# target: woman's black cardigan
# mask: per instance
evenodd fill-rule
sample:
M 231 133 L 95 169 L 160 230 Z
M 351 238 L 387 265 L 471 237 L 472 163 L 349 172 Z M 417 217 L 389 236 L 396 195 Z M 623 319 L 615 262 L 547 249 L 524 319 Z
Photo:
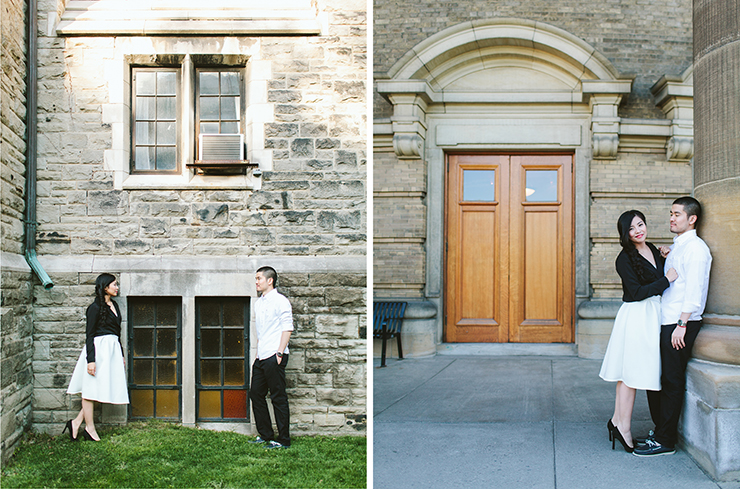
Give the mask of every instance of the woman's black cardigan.
M 100 306 L 97 300 L 87 308 L 86 315 L 87 322 L 86 327 L 86 344 L 87 362 L 91 363 L 95 362 L 96 357 L 95 353 L 94 338 L 99 336 L 110 335 L 114 335 L 118 336 L 120 344 L 121 324 L 121 315 L 119 307 L 115 301 L 112 301 L 117 313 L 114 315 L 108 306 L 104 305 L 106 311 L 102 320 L 98 321 Z
M 616 260 L 616 269 L 622 280 L 623 296 L 623 302 L 637 302 L 656 295 L 662 295 L 663 292 L 670 284 L 663 271 L 664 265 L 664 260 L 660 253 L 654 245 L 647 243 L 654 257 L 657 267 L 653 267 L 651 263 L 641 255 L 638 254 L 640 259 L 644 261 L 644 273 L 646 276 L 644 280 L 640 280 L 637 274 L 633 268 L 626 251 L 622 250 Z

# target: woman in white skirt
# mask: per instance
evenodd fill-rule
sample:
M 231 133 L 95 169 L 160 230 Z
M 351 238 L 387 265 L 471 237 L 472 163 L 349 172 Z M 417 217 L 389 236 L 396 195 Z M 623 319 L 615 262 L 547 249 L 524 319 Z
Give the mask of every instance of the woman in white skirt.
M 638 210 L 630 210 L 620 216 L 617 224 L 622 250 L 616 260 L 616 268 L 622 282 L 624 304 L 619 308 L 599 376 L 607 381 L 617 382 L 614 416 L 607 423 L 612 449 L 618 439 L 626 451 L 631 452 L 634 448 L 631 432 L 631 421 L 636 389 L 651 390 L 660 390 L 661 359 L 660 355 L 661 293 L 678 277 L 673 267 L 663 275 L 664 261 L 659 250 L 652 244 L 646 241 L 647 231 L 645 216 Z
M 67 422 L 64 431 L 69 430 L 71 440 L 77 440 L 83 420 L 86 425 L 82 435 L 85 440 L 100 441 L 96 431 L 93 418 L 94 401 L 113 404 L 129 404 L 122 345 L 120 341 L 121 325 L 121 314 L 117 303 L 111 299 L 118 295 L 118 286 L 115 276 L 104 272 L 96 279 L 95 300 L 86 310 L 86 341 L 74 370 L 67 393 L 72 394 L 82 393 L 82 408 L 77 417 Z

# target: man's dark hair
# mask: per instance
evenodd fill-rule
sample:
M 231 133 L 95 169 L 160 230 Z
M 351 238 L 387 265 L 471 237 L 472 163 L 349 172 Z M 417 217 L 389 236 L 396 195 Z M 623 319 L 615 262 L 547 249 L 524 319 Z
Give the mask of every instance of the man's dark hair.
M 676 204 L 681 205 L 688 216 L 696 216 L 696 220 L 694 224 L 695 229 L 697 227 L 702 215 L 702 208 L 700 204 L 695 198 L 688 196 L 677 198 L 673 203 L 674 205 Z
M 273 288 L 277 288 L 278 275 L 276 271 L 272 267 L 266 266 L 262 266 L 264 267 L 259 268 L 256 273 L 261 273 L 267 279 L 272 279 L 272 284 Z

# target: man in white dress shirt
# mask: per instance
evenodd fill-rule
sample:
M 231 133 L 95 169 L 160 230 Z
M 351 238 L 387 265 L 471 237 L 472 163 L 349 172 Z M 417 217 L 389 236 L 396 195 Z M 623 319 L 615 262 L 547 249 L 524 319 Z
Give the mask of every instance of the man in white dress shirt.
M 289 431 L 290 423 L 285 371 L 289 356 L 288 344 L 293 328 L 292 308 L 289 300 L 275 289 L 278 277 L 276 271 L 270 267 L 262 267 L 256 271 L 256 290 L 260 296 L 254 303 L 255 310 L 257 341 L 257 356 L 253 364 L 250 392 L 256 427 L 259 435 L 252 443 L 266 443 L 268 448 L 287 448 L 291 444 Z M 278 432 L 276 439 L 266 400 L 269 389 Z
M 670 215 L 670 230 L 677 235 L 665 262 L 665 270 L 675 268 L 679 277 L 663 292 L 661 308 L 662 313 L 661 340 L 661 392 L 648 391 L 648 398 L 651 414 L 656 426 L 654 434 L 646 439 L 645 443 L 636 447 L 633 453 L 638 456 L 655 456 L 675 453 L 675 446 L 678 436 L 678 424 L 684 400 L 686 377 L 686 369 L 694 342 L 702 325 L 702 316 L 706 303 L 710 270 L 712 259 L 709 249 L 703 240 L 697 236 L 695 229 L 702 212 L 700 203 L 692 197 L 682 197 L 674 201 Z

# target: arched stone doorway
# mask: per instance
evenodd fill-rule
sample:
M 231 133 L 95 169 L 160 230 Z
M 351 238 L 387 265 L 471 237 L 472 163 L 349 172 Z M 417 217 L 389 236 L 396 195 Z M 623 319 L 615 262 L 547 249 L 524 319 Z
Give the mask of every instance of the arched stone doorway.
M 450 182 L 448 163 L 459 155 L 522 157 L 568 156 L 571 188 L 559 190 L 557 206 L 570 220 L 569 229 L 557 229 L 565 234 L 556 262 L 561 290 L 545 299 L 555 301 L 562 334 L 521 338 L 517 341 L 574 342 L 575 307 L 589 296 L 589 168 L 592 160 L 616 158 L 620 135 L 619 102 L 631 90 L 631 79 L 621 76 L 606 58 L 582 40 L 562 30 L 546 24 L 518 19 L 500 19 L 491 21 L 467 22 L 449 28 L 416 45 L 389 70 L 387 79 L 377 80 L 377 91 L 391 102 L 394 111 L 389 123 L 375 130 L 390 137 L 398 160 L 421 160 L 425 170 L 425 199 L 424 288 L 426 316 L 411 319 L 407 337 L 418 346 L 417 353 L 432 352 L 443 341 L 491 341 L 492 335 L 473 337 L 452 335 L 450 313 L 454 310 L 458 283 L 469 281 L 462 275 L 451 282 L 450 237 L 457 246 L 459 235 L 450 236 Z M 509 278 L 506 283 L 496 280 L 518 266 L 511 259 L 511 253 L 504 253 L 505 271 L 485 272 L 491 279 L 488 287 L 498 295 L 487 312 L 490 317 L 468 318 L 498 323 L 493 314 L 506 302 L 510 310 L 527 304 L 509 302 L 518 293 L 514 284 L 536 281 L 538 275 Z M 509 229 L 490 238 L 491 251 L 504 235 L 510 236 L 519 230 Z M 508 181 L 504 187 L 527 189 L 526 183 Z M 492 341 L 511 341 L 511 333 Z M 493 204 L 511 207 L 513 200 Z M 459 314 L 455 321 L 467 318 Z M 519 245 L 509 243 L 510 250 Z M 537 301 L 536 293 L 529 302 Z

